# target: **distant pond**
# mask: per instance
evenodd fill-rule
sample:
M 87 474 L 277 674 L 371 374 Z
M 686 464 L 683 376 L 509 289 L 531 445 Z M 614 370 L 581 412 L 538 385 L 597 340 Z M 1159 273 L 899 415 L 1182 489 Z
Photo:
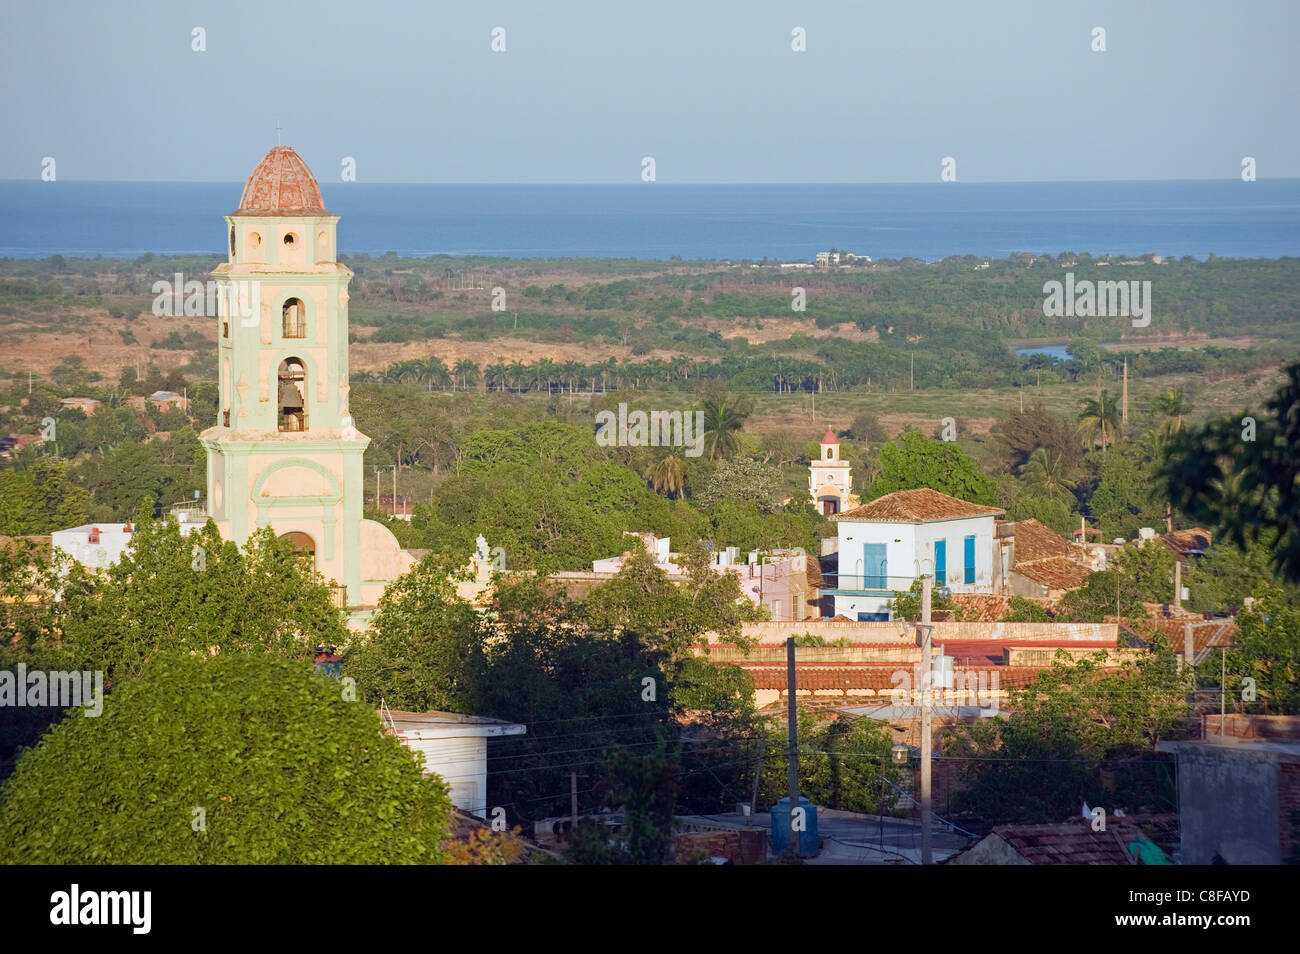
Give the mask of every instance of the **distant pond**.
M 1071 360 L 1068 350 L 1069 343 L 1028 347 L 1015 349 L 1014 353 L 1018 356 L 1027 356 L 1035 354 L 1045 354 L 1063 362 Z M 1100 347 L 1109 348 L 1117 346 L 1120 342 L 1103 342 Z

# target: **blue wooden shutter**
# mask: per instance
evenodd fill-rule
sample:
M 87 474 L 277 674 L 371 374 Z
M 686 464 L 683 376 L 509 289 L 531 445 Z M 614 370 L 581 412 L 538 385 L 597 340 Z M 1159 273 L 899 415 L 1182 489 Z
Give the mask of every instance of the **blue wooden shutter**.
M 887 569 L 886 544 L 864 544 L 863 583 L 863 589 L 885 589 L 887 585 Z

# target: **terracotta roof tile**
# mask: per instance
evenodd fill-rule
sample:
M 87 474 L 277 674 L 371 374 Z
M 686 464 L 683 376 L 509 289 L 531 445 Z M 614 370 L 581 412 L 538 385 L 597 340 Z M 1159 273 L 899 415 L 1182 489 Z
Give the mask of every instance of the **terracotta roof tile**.
M 1017 562 L 1013 568 L 1013 572 L 1052 589 L 1072 589 L 1080 586 L 1092 571 L 1066 556 L 1060 556 L 1024 563 Z
M 951 602 L 961 609 L 965 622 L 1000 622 L 1010 611 L 1010 596 L 991 594 L 967 593 L 953 593 L 950 598 Z M 1044 598 L 1026 598 L 1035 603 L 1050 613 L 1057 608 L 1060 600 Z
M 1023 858 L 1033 864 L 1110 865 L 1130 865 L 1136 862 L 1121 843 L 1114 831 L 1093 831 L 1090 820 L 1080 819 L 1057 825 L 996 825 L 992 833 L 1003 839 Z
M 316 180 L 305 163 L 289 146 L 277 146 L 268 152 L 252 171 L 244 189 L 236 215 L 283 215 L 288 216 L 311 215 L 328 215 Z
M 1210 548 L 1212 541 L 1212 532 L 1199 528 L 1192 528 L 1162 534 L 1161 539 L 1180 557 L 1185 558 L 1190 554 L 1204 552 Z
M 832 516 L 831 520 L 867 520 L 897 522 L 922 522 L 957 518 L 1003 514 L 1005 510 L 971 503 L 928 488 L 898 491 L 884 495 L 868 503 L 848 511 Z
M 1072 547 L 1066 539 L 1035 519 L 1027 519 L 1014 522 L 1013 533 L 1015 544 L 1015 556 L 1016 564 L 1060 556 L 1069 556 L 1078 553 L 1078 547 Z

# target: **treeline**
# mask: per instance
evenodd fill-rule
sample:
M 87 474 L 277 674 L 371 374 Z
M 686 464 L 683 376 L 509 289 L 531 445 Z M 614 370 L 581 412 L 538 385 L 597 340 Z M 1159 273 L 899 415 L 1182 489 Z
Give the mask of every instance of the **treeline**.
M 378 373 L 362 372 L 353 375 L 354 382 L 410 383 L 448 392 L 479 387 L 496 392 L 594 393 L 625 389 L 693 389 L 701 381 L 714 380 L 740 391 L 819 392 L 865 388 L 892 390 L 915 388 L 985 388 L 1077 380 L 1104 365 L 1117 366 L 1127 358 L 1130 376 L 1153 377 L 1170 374 L 1239 375 L 1275 365 L 1275 356 L 1261 352 L 1211 346 L 1191 351 L 1173 347 L 1142 352 L 1104 349 L 1084 341 L 1072 346 L 1073 358 L 1064 361 L 1040 354 L 1020 357 L 1003 348 L 996 338 L 957 328 L 936 349 L 912 349 L 904 339 L 899 345 L 791 336 L 787 341 L 711 359 L 674 358 L 620 359 L 612 357 L 600 362 L 500 361 L 482 366 L 466 358 L 452 365 L 435 356 L 398 362 Z M 810 353 L 816 357 L 790 356 Z

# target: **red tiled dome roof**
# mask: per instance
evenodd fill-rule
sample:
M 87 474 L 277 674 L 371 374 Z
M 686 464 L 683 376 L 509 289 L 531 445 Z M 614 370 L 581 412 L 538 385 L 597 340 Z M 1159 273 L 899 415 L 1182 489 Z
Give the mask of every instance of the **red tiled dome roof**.
M 289 146 L 277 146 L 269 151 L 254 169 L 245 186 L 236 215 L 328 215 L 318 184 L 306 164 Z
M 839 442 L 833 430 L 834 429 L 828 428 L 820 443 L 824 445 L 831 444 L 838 444 Z

